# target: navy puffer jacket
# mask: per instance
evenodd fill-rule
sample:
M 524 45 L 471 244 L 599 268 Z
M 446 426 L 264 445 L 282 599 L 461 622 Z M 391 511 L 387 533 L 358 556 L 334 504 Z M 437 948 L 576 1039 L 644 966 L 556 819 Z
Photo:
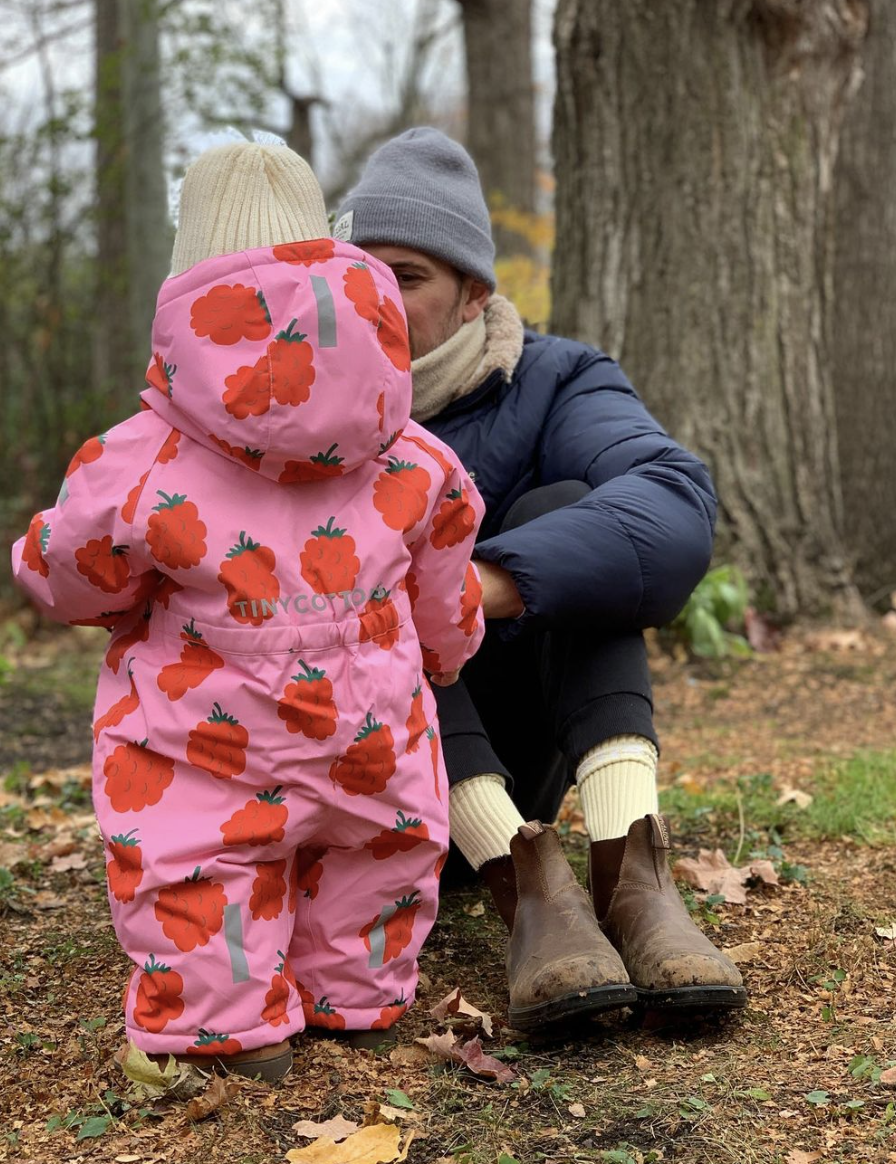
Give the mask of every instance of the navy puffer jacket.
M 578 342 L 527 332 L 522 355 L 510 382 L 497 370 L 475 391 L 450 405 L 425 425 L 455 450 L 468 470 L 472 470 L 488 509 L 475 556 L 500 565 L 512 573 L 527 611 L 501 628 L 504 635 L 513 636 L 532 623 L 545 627 L 596 626 L 617 629 L 664 625 L 676 615 L 709 565 L 717 501 L 704 463 L 677 444 L 648 412 L 616 362 L 598 350 Z M 592 488 L 582 500 L 505 533 L 499 533 L 504 516 L 519 497 L 531 489 L 565 480 L 579 480 Z

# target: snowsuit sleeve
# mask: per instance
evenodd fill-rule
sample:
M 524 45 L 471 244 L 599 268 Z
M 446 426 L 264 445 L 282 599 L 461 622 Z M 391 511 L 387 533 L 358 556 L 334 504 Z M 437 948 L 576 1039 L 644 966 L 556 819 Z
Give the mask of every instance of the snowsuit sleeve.
M 39 610 L 55 621 L 113 626 L 121 616 L 143 602 L 161 578 L 148 555 L 143 537 L 133 529 L 134 514 L 147 476 L 162 440 L 148 441 L 147 426 L 152 425 L 149 436 L 159 436 L 159 421 L 144 421 L 145 412 L 86 442 L 71 461 L 55 505 L 35 515 L 25 536 L 16 541 L 12 550 L 13 578 Z
M 533 620 L 548 626 L 610 625 L 642 628 L 663 625 L 676 615 L 710 564 L 717 499 L 704 463 L 675 442 L 648 412 L 615 362 L 596 350 L 583 347 L 561 380 L 544 423 L 537 458 L 540 483 L 579 479 L 592 489 L 579 501 L 479 543 L 476 557 L 499 564 L 512 574 L 526 608 L 524 615 L 501 628 L 504 637 L 512 637 Z
M 484 505 L 478 491 L 460 465 L 454 462 L 451 473 L 438 473 L 438 481 L 445 483 L 436 491 L 421 533 L 410 547 L 412 563 L 407 582 L 414 610 L 413 618 L 423 649 L 424 667 L 431 674 L 458 670 L 476 653 L 484 633 L 479 574 L 470 559 L 476 535 L 484 514 Z

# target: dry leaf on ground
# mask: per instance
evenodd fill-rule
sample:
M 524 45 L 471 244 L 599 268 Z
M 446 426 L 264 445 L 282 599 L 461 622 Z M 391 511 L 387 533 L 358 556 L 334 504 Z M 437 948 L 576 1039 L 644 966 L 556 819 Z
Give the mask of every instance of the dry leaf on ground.
M 476 903 L 472 905 L 463 905 L 463 912 L 469 916 L 474 917 L 482 917 L 485 913 L 485 907 L 484 902 L 480 900 Z
M 50 872 L 66 872 L 80 870 L 86 868 L 87 864 L 87 859 L 81 854 L 73 853 L 69 855 L 54 857 L 48 867 Z
M 880 1084 L 887 1087 L 896 1087 L 896 1067 L 892 1067 L 884 1071 L 883 1071 L 879 1079 Z
M 586 1111 L 583 1104 L 577 1102 L 569 1105 L 568 1108 L 569 1114 L 575 1118 L 582 1119 L 586 1117 Z
M 356 1122 L 346 1119 L 340 1114 L 328 1120 L 320 1123 L 304 1120 L 296 1122 L 291 1129 L 297 1135 L 311 1139 L 315 1139 L 325 1136 L 336 1142 L 343 1140 L 348 1136 L 359 1130 L 359 1126 Z
M 456 1015 L 470 1018 L 478 1021 L 486 1037 L 492 1037 L 493 1031 L 491 1017 L 472 1005 L 463 997 L 459 988 L 451 992 L 430 1009 L 430 1014 L 439 1021 L 450 1015 Z
M 807 1152 L 800 1149 L 791 1149 L 785 1160 L 785 1164 L 812 1164 L 821 1159 L 821 1152 Z
M 782 631 L 767 618 L 753 608 L 748 606 L 744 612 L 744 625 L 747 639 L 751 647 L 759 653 L 770 653 L 781 649 Z
M 189 1101 L 186 1106 L 186 1114 L 189 1119 L 196 1122 L 206 1119 L 232 1098 L 239 1091 L 239 1085 L 233 1079 L 226 1079 L 220 1076 L 214 1076 L 211 1082 L 202 1093 Z
M 788 803 L 794 803 L 800 809 L 805 809 L 812 803 L 813 799 L 812 795 L 802 790 L 795 788 L 787 787 L 781 793 L 776 802 L 777 806 L 782 806 Z
M 739 965 L 749 964 L 758 960 L 763 954 L 764 950 L 764 946 L 762 942 L 754 941 L 723 949 L 723 951 L 729 959 Z
M 682 858 L 675 865 L 673 871 L 675 877 L 694 887 L 723 897 L 725 902 L 735 904 L 746 904 L 746 883 L 752 878 L 759 878 L 764 884 L 775 886 L 780 883 L 770 860 L 757 860 L 746 866 L 734 868 L 720 848 L 713 851 L 701 849 L 697 858 Z
M 131 1083 L 129 1095 L 136 1098 L 154 1099 L 168 1096 L 185 1101 L 192 1099 L 205 1091 L 209 1077 L 191 1065 L 177 1063 L 173 1056 L 169 1056 L 163 1069 L 151 1059 L 131 1041 L 126 1048 L 122 1047 L 113 1057 Z
M 306 1147 L 288 1151 L 285 1158 L 290 1164 L 391 1164 L 404 1159 L 410 1139 L 409 1135 L 403 1153 L 400 1147 L 400 1130 L 395 1124 L 381 1123 L 362 1128 L 338 1143 L 330 1137 L 322 1136 Z
M 875 928 L 875 934 L 880 937 L 886 940 L 896 940 L 896 920 L 888 925 Z
M 508 1066 L 485 1054 L 478 1037 L 462 1042 L 457 1041 L 452 1032 L 417 1039 L 416 1042 L 424 1047 L 438 1058 L 464 1065 L 475 1074 L 493 1078 L 498 1082 L 509 1082 L 515 1078 L 515 1072 Z

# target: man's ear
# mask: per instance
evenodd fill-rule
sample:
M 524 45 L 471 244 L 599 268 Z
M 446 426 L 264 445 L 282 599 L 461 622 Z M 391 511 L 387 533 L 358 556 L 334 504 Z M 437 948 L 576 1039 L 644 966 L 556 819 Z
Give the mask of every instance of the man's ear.
M 464 323 L 473 322 L 484 311 L 486 304 L 492 293 L 487 284 L 475 279 L 470 279 L 465 289 L 464 304 L 462 310 L 462 319 Z

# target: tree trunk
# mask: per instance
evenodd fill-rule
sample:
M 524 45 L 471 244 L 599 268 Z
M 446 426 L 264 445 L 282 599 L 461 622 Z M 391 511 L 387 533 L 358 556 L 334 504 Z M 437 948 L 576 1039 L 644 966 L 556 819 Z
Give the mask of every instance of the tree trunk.
M 877 601 L 896 591 L 896 287 L 896 84 L 896 11 L 891 0 L 872 0 L 870 29 L 863 56 L 865 79 L 847 114 L 835 178 L 836 215 L 834 283 L 836 327 L 832 355 L 847 544 L 856 559 L 856 577 L 865 597 Z
M 164 141 L 164 117 L 162 109 L 158 17 L 158 0 L 119 0 L 119 10 L 126 48 L 123 60 L 122 87 L 125 147 L 127 210 L 126 219 L 130 337 L 130 354 L 137 376 L 142 377 L 150 357 L 150 332 L 159 287 L 170 271 L 173 234 L 168 211 L 168 193 L 163 153 Z
M 467 77 L 467 145 L 477 166 L 488 205 L 494 209 L 504 207 L 530 214 L 535 211 L 536 161 L 534 90 L 532 60 L 532 0 L 458 0 L 462 11 Z M 532 247 L 525 237 L 506 226 L 495 225 L 495 240 L 499 254 L 527 253 Z
M 122 304 L 128 303 L 128 273 L 127 252 L 125 138 L 122 114 L 122 74 L 123 34 L 120 23 L 119 0 L 94 0 L 95 72 L 94 116 L 97 256 L 96 319 L 93 347 L 94 383 L 99 394 L 106 395 L 114 404 L 124 398 L 132 368 L 129 352 L 130 319 L 122 316 Z
M 559 0 L 554 28 L 559 70 L 554 133 L 557 185 L 557 237 L 552 284 L 555 330 L 597 343 L 619 358 L 651 408 L 679 439 L 708 460 L 720 495 L 720 554 L 743 565 L 763 600 L 786 614 L 856 610 L 856 594 L 843 544 L 843 519 L 831 369 L 832 177 L 845 107 L 856 85 L 858 55 L 867 27 L 867 0 L 669 0 L 661 6 L 646 0 Z

